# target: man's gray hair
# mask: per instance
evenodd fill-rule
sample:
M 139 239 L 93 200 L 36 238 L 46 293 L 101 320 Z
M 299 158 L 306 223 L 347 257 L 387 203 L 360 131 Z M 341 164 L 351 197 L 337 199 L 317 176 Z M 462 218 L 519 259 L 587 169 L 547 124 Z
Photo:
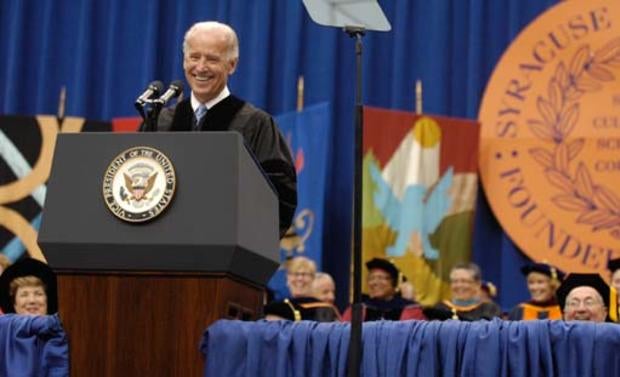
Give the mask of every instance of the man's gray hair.
M 479 266 L 477 264 L 469 262 L 462 262 L 457 264 L 450 270 L 453 271 L 458 269 L 462 269 L 470 271 L 472 274 L 472 278 L 477 282 L 481 281 L 481 270 Z
M 200 32 L 218 30 L 223 31 L 228 44 L 227 53 L 227 59 L 237 59 L 239 56 L 239 44 L 236 32 L 229 25 L 214 21 L 205 21 L 196 23 L 189 28 L 185 34 L 183 42 L 183 53 L 185 56 L 187 49 L 188 39 L 197 32 Z

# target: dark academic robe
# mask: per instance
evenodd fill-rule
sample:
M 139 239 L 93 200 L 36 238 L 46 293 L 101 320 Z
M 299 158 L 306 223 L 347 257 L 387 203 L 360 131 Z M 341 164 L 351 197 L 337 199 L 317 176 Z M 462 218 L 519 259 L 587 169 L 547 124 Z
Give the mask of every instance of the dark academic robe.
M 545 302 L 538 302 L 532 301 L 521 303 L 511 310 L 508 317 L 509 320 L 534 320 L 543 319 L 558 320 L 562 319 L 562 313 L 556 298 L 554 296 L 552 299 Z
M 265 112 L 234 96 L 230 95 L 207 111 L 199 126 L 201 131 L 236 131 L 242 135 L 247 146 L 253 153 L 266 175 L 274 186 L 279 198 L 279 223 L 280 237 L 282 237 L 291 224 L 297 204 L 296 174 L 293 161 L 288 147 L 271 116 Z M 175 106 L 163 109 L 160 114 L 158 121 L 158 131 L 191 131 L 195 120 L 189 97 Z
M 489 320 L 495 317 L 499 317 L 501 314 L 501 310 L 497 304 L 490 302 L 481 302 L 476 304 L 465 306 L 460 306 L 455 304 L 448 300 L 444 300 L 435 306 L 434 310 L 438 312 L 450 313 L 450 318 L 468 321 L 473 321 L 483 319 L 487 319 Z M 440 316 L 432 319 L 450 319 Z
M 331 304 L 323 302 L 313 297 L 300 297 L 287 299 L 280 301 L 274 301 L 264 306 L 264 316 L 271 315 L 293 321 L 308 320 L 320 322 L 327 322 L 340 321 L 340 315 L 337 308 Z
M 401 320 L 422 320 L 426 319 L 422 311 L 422 307 L 414 301 L 408 300 L 396 295 L 390 300 L 372 299 L 364 294 L 362 298 L 363 306 L 363 311 L 362 315 L 363 321 L 392 320 L 396 321 Z M 350 306 L 344 313 L 342 317 L 343 321 L 350 321 L 352 314 Z

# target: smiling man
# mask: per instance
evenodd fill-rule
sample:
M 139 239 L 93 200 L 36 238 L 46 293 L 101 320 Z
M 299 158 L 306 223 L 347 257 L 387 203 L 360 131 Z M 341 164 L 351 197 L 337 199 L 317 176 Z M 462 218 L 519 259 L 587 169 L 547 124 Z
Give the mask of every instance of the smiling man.
M 572 273 L 566 278 L 558 290 L 557 294 L 559 303 L 563 311 L 564 320 L 569 321 L 581 320 L 582 321 L 605 322 L 607 318 L 609 303 L 610 291 L 609 287 L 599 274 Z
M 501 313 L 501 309 L 493 302 L 483 302 L 478 295 L 481 288 L 481 272 L 479 267 L 473 263 L 461 263 L 453 267 L 450 273 L 450 281 L 451 299 L 442 301 L 433 308 L 427 309 L 424 313 L 431 319 L 443 320 L 448 319 L 458 319 L 470 321 L 482 319 L 490 319 L 494 317 L 498 317 Z
M 242 135 L 246 144 L 254 154 L 262 168 L 276 189 L 279 197 L 279 219 L 280 237 L 282 237 L 290 225 L 297 204 L 296 183 L 296 174 L 290 153 L 285 141 L 271 116 L 247 102 L 231 94 L 228 85 L 228 78 L 235 72 L 239 59 L 239 43 L 236 33 L 230 26 L 217 22 L 210 21 L 196 23 L 186 32 L 183 44 L 183 67 L 186 79 L 191 89 L 191 95 L 174 106 L 161 111 L 158 121 L 158 131 L 236 131 Z

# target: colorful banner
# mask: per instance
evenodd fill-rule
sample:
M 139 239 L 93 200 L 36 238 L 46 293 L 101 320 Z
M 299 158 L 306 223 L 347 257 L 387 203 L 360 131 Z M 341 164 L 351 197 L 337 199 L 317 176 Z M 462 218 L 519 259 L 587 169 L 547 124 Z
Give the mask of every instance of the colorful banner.
M 364 155 L 362 243 L 364 261 L 377 257 L 389 259 L 399 267 L 403 274 L 414 286 L 417 300 L 424 305 L 433 305 L 439 300 L 448 297 L 448 280 L 450 268 L 457 263 L 470 260 L 474 203 L 477 191 L 477 161 L 478 127 L 475 121 L 435 116 L 417 115 L 412 113 L 365 107 L 364 112 Z
M 11 261 L 18 260 L 26 251 L 31 257 L 46 261 L 36 241 L 46 192 L 46 183 L 50 173 L 53 153 L 58 132 L 103 131 L 111 130 L 109 123 L 88 121 L 82 118 L 68 117 L 60 121 L 55 116 L 42 115 L 38 116 L 0 116 L 0 248 Z
M 281 241 L 281 261 L 284 262 L 291 257 L 302 255 L 314 260 L 319 270 L 321 269 L 325 191 L 326 180 L 329 174 L 329 164 L 331 153 L 331 107 L 329 103 L 321 103 L 307 108 L 300 112 L 287 113 L 276 117 L 276 121 L 289 146 L 294 160 L 297 173 L 298 204 L 293 223 L 287 234 Z M 290 295 L 286 286 L 286 273 L 281 267 L 272 278 L 268 285 L 274 294 L 274 299 L 282 299 Z

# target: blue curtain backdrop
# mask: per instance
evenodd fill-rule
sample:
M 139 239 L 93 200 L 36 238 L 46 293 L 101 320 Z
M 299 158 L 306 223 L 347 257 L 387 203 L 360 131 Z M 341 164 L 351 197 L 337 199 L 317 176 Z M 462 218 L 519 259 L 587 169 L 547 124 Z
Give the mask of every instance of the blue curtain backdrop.
M 333 104 L 332 173 L 327 182 L 323 268 L 336 276 L 339 304 L 343 307 L 348 297 L 352 180 L 352 133 L 355 66 L 353 41 L 340 30 L 316 25 L 309 18 L 300 0 L 147 0 L 3 0 L 0 4 L 0 112 L 6 114 L 56 113 L 60 88 L 67 86 L 67 114 L 105 120 L 118 116 L 135 115 L 132 105 L 134 99 L 152 79 L 168 81 L 183 77 L 181 47 L 184 31 L 195 21 L 213 19 L 230 23 L 238 32 L 241 44 L 239 68 L 229 84 L 233 92 L 275 115 L 295 110 L 297 76 L 305 76 L 305 104 L 328 102 Z M 393 27 L 390 33 L 370 32 L 364 39 L 364 104 L 412 111 L 414 100 L 414 81 L 420 78 L 424 84 L 424 112 L 475 119 L 484 88 L 497 60 L 510 42 L 527 23 L 558 0 L 379 0 Z M 524 260 L 500 228 L 480 194 L 474 238 L 474 258 L 482 265 L 486 277 L 499 285 L 502 306 L 508 308 L 527 296 L 524 284 L 508 283 L 522 280 L 516 269 Z

